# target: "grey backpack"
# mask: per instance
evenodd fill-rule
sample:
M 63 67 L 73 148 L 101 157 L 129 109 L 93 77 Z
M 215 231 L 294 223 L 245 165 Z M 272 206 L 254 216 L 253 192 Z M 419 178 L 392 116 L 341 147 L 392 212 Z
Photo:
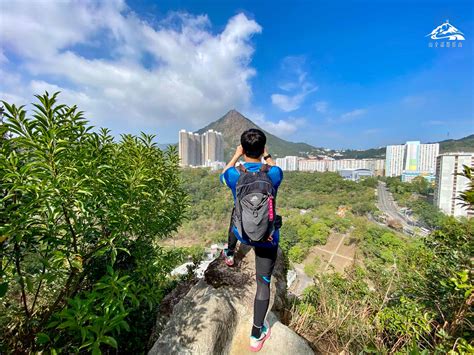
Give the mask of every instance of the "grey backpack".
M 263 164 L 258 172 L 250 172 L 241 164 L 237 168 L 241 173 L 236 185 L 236 198 L 234 214 L 234 224 L 241 236 L 254 242 L 264 242 L 272 235 L 275 229 L 275 190 L 272 182 L 267 173 L 271 167 L 267 164 Z

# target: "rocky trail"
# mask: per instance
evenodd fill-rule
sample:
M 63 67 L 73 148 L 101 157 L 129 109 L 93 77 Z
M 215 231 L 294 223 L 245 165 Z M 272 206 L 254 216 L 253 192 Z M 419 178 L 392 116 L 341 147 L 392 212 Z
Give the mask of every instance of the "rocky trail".
M 196 283 L 188 285 L 189 291 L 180 289 L 179 302 L 173 304 L 169 303 L 165 311 L 158 315 L 156 330 L 149 355 L 162 354 L 250 354 L 249 347 L 249 335 L 252 323 L 253 307 L 256 286 L 255 277 L 255 257 L 252 249 L 241 245 L 235 256 L 236 266 L 230 268 L 225 265 L 221 259 L 216 259 L 210 264 L 205 273 L 205 277 Z M 286 282 L 286 274 L 281 249 L 278 256 L 271 283 L 271 289 L 270 310 L 267 317 L 271 327 L 271 336 L 266 342 L 259 354 L 315 354 L 305 340 L 281 322 L 287 295 Z

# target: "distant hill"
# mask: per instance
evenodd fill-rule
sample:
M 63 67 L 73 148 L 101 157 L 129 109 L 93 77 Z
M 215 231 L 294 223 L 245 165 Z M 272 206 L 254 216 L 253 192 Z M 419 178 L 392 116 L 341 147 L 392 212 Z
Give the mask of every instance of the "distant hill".
M 319 151 L 319 149 L 305 143 L 296 143 L 284 140 L 273 135 L 257 125 L 249 119 L 244 116 L 236 110 L 231 110 L 216 121 L 213 122 L 195 132 L 201 134 L 210 129 L 211 129 L 221 132 L 224 138 L 224 148 L 226 159 L 230 157 L 240 143 L 240 135 L 246 130 L 252 128 L 257 128 L 263 131 L 267 138 L 267 145 L 271 154 L 280 157 L 290 155 L 306 155 L 306 154 Z
M 256 124 L 236 110 L 231 110 L 217 120 L 195 132 L 201 134 L 210 129 L 212 129 L 222 133 L 224 138 L 224 148 L 226 160 L 230 158 L 236 147 L 240 142 L 240 137 L 243 131 L 252 128 L 257 128 L 262 130 L 267 135 L 267 145 L 272 155 L 276 157 L 281 157 L 291 155 L 301 156 L 314 155 L 324 155 L 332 157 L 336 159 L 362 159 L 375 158 L 384 159 L 386 148 L 382 147 L 363 150 L 354 150 L 350 149 L 344 150 L 333 150 L 315 147 L 311 145 L 301 142 L 297 143 L 288 141 L 275 136 Z M 461 151 L 468 152 L 474 152 L 474 133 L 461 139 L 452 139 L 440 141 L 440 153 Z
M 386 148 L 384 147 L 380 147 L 382 148 L 373 148 L 365 150 L 345 150 L 340 152 L 341 156 L 337 158 L 342 159 L 366 159 L 373 158 L 384 159 L 385 157 Z
M 453 152 L 474 152 L 474 134 L 465 137 L 457 140 L 452 139 L 440 141 L 440 153 Z
M 462 138 L 446 140 L 432 143 L 440 143 L 440 153 L 455 152 L 474 152 L 474 134 Z M 364 150 L 345 150 L 340 152 L 338 159 L 350 159 L 379 158 L 384 159 L 385 157 L 386 150 L 385 146 L 380 148 L 375 148 Z M 332 155 L 332 151 L 327 154 Z

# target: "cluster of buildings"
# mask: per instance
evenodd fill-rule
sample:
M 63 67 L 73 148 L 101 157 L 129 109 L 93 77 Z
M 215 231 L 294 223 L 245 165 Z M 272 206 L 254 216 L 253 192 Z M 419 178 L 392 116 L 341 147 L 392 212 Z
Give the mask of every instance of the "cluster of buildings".
M 474 211 L 468 209 L 460 203 L 459 197 L 461 193 L 469 188 L 469 180 L 461 175 L 464 164 L 474 169 L 474 153 L 453 153 L 439 154 L 439 144 L 422 144 L 418 141 L 409 141 L 402 145 L 390 145 L 386 147 L 386 159 L 336 159 L 326 156 L 319 156 L 308 159 L 295 156 L 276 158 L 276 164 L 285 171 L 328 172 L 337 172 L 346 179 L 357 181 L 362 178 L 372 176 L 401 177 L 402 181 L 409 182 L 419 175 L 435 184 L 434 203 L 444 213 L 457 217 L 474 215 Z M 224 156 L 224 141 L 221 133 L 213 130 L 201 134 L 180 130 L 179 135 L 179 154 L 181 166 L 200 167 L 210 167 L 213 171 L 225 167 Z
M 436 168 L 436 160 L 439 153 L 439 143 L 429 144 L 422 144 L 418 141 L 409 141 L 402 145 L 390 145 L 386 148 L 385 171 L 385 175 L 389 177 L 401 176 L 402 181 L 407 182 L 418 176 L 424 176 L 428 181 L 433 182 L 435 178 Z
M 356 171 L 364 170 L 370 172 L 370 176 L 383 176 L 385 161 L 382 159 L 341 159 L 337 160 L 333 158 L 324 156 L 324 157 L 310 159 L 306 159 L 295 156 L 288 156 L 276 159 L 276 164 L 285 171 L 295 171 L 318 172 L 325 172 Z
M 460 194 L 469 188 L 469 179 L 460 175 L 464 165 L 469 166 L 474 170 L 474 153 L 453 153 L 439 154 L 439 144 L 422 144 L 418 141 L 409 141 L 402 145 L 390 145 L 386 147 L 386 159 L 337 159 L 324 156 L 317 159 L 306 159 L 295 156 L 288 156 L 276 159 L 276 164 L 286 171 L 329 172 L 337 172 L 344 178 L 356 181 L 362 178 L 373 176 L 401 177 L 402 181 L 409 182 L 419 175 L 435 185 L 434 204 L 445 213 L 456 217 L 465 216 L 469 217 L 474 215 L 474 211 L 470 210 L 463 206 L 459 198 Z
M 225 166 L 224 159 L 224 142 L 222 133 L 213 130 L 209 130 L 202 134 L 195 133 L 184 130 L 179 131 L 179 156 L 181 166 L 198 167 L 210 167 L 214 170 Z
M 400 176 L 402 181 L 409 182 L 418 176 L 422 176 L 430 182 L 434 183 L 435 190 L 433 203 L 442 211 L 446 214 L 458 217 L 464 216 L 467 217 L 474 215 L 474 211 L 470 210 L 463 206 L 459 198 L 461 193 L 469 188 L 469 179 L 460 175 L 462 173 L 464 164 L 474 169 L 474 153 L 451 153 L 439 154 L 439 144 L 422 144 L 418 141 L 410 141 L 403 145 L 389 145 L 386 150 L 385 175 L 393 177 Z

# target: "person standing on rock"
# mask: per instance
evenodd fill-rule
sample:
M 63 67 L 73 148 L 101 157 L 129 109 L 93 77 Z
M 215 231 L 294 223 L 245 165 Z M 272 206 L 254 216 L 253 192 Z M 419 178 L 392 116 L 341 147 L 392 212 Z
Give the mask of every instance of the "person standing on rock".
M 234 199 L 234 206 L 231 217 L 228 236 L 228 247 L 223 252 L 223 258 L 228 266 L 234 266 L 234 252 L 238 241 L 253 247 L 255 251 L 256 261 L 256 274 L 257 290 L 254 303 L 254 310 L 253 325 L 250 338 L 250 351 L 259 351 L 270 335 L 271 330 L 265 318 L 270 303 L 270 281 L 277 256 L 279 237 L 279 230 L 281 226 L 281 217 L 276 215 L 276 197 L 278 188 L 283 178 L 283 171 L 276 166 L 271 156 L 266 149 L 266 136 L 260 129 L 248 129 L 241 136 L 241 144 L 237 148 L 233 157 L 224 169 L 219 179 L 231 189 Z M 243 164 L 235 166 L 242 156 L 244 160 Z M 262 164 L 262 158 L 266 162 Z

